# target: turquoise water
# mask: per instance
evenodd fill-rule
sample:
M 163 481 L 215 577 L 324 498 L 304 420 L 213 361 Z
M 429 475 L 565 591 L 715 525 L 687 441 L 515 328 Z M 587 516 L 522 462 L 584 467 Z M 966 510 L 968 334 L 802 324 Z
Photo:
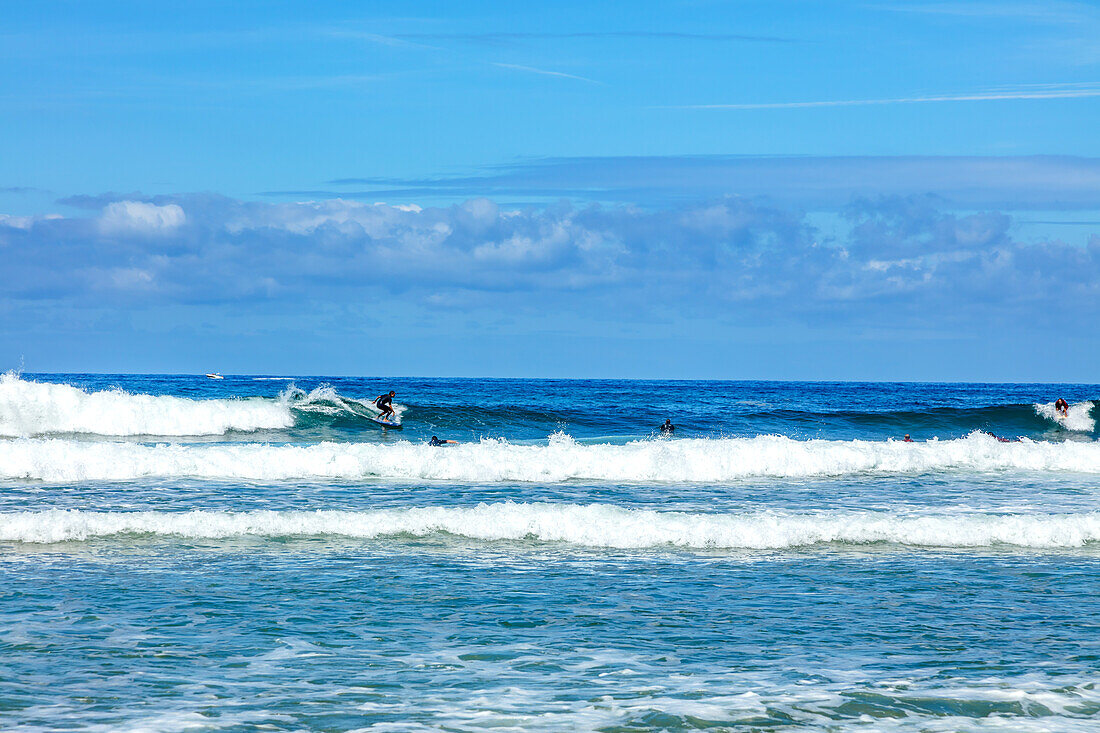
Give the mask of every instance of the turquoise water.
M 697 729 L 923 731 L 990 730 L 1094 730 L 1100 706 L 1100 502 L 1100 452 L 1092 410 L 1098 388 L 1086 385 L 902 385 L 225 378 L 60 375 L 0 377 L 0 725 L 4 730 L 692 730 Z M 369 399 L 390 388 L 397 390 L 404 430 L 384 432 L 369 422 Z M 666 416 L 679 426 L 671 440 L 654 432 Z M 444 449 L 423 444 L 433 434 L 463 442 Z M 1060 395 L 1073 404 L 1067 419 L 1048 406 Z

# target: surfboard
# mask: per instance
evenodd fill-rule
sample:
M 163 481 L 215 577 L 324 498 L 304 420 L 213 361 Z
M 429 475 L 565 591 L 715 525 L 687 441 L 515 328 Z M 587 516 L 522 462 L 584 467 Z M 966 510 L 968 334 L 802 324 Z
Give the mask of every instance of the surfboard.
M 225 377 L 222 376 L 218 373 L 207 373 L 205 376 L 211 379 L 221 380 Z
M 402 429 L 402 424 L 397 422 L 393 422 L 381 419 L 380 417 L 372 417 L 371 420 L 377 424 L 390 429 Z

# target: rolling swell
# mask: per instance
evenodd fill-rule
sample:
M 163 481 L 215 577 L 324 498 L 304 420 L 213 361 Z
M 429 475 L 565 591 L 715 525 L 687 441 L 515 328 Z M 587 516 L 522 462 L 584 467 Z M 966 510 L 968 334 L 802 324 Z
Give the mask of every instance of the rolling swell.
M 1091 414 L 1094 402 L 1086 401 L 1071 406 L 1069 420 L 1055 414 L 1052 403 L 999 405 L 968 408 L 935 407 L 922 410 L 871 411 L 804 411 L 788 409 L 757 410 L 741 413 L 727 412 L 718 416 L 696 416 L 690 403 L 682 407 L 683 424 L 690 429 L 717 434 L 756 435 L 774 433 L 811 434 L 841 430 L 857 434 L 872 434 L 882 437 L 899 437 L 905 433 L 961 437 L 977 430 L 1013 437 L 1049 438 L 1068 433 L 1094 433 L 1096 426 Z M 493 435 L 508 435 L 510 430 L 528 431 L 543 435 L 561 429 L 600 430 L 629 436 L 653 432 L 656 425 L 650 410 L 645 414 L 624 414 L 611 409 L 587 410 L 567 402 L 565 407 L 477 403 L 477 395 L 471 395 L 472 404 L 415 404 L 397 407 L 402 419 L 431 430 L 474 430 Z M 309 393 L 291 387 L 290 405 L 295 410 L 299 426 L 330 425 L 337 427 L 357 427 L 378 411 L 370 403 L 343 397 L 330 387 L 320 387 Z
M 615 405 L 616 395 L 603 395 L 605 403 L 592 405 L 578 400 L 578 393 L 568 390 L 539 404 L 512 399 L 505 403 L 482 400 L 475 389 L 434 401 L 429 395 L 416 405 L 394 405 L 400 419 L 422 430 L 508 437 L 541 438 L 560 429 L 580 435 L 635 437 L 651 433 L 667 413 L 694 435 L 751 436 L 777 434 L 801 437 L 899 437 L 907 432 L 922 437 L 962 437 L 978 429 L 1005 436 L 1044 439 L 1095 434 L 1094 403 L 1088 400 L 1071 405 L 1069 417 L 1058 416 L 1051 403 L 915 408 L 882 411 L 870 403 L 860 410 L 762 409 L 763 402 L 721 404 L 721 400 L 694 404 L 689 394 L 680 397 L 685 403 Z M 375 429 L 369 420 L 379 412 L 368 400 L 350 397 L 323 383 L 309 392 L 290 384 L 277 396 L 235 396 L 201 399 L 191 397 L 134 393 L 119 389 L 87 390 L 72 385 L 30 381 L 10 372 L 0 375 L 0 437 L 11 438 L 70 434 L 116 436 L 215 436 L 264 432 L 262 440 L 357 440 L 366 428 Z
M 692 404 L 682 407 L 683 427 L 714 434 L 755 435 L 774 433 L 812 435 L 840 430 L 855 434 L 871 434 L 883 437 L 899 437 L 905 433 L 959 438 L 977 430 L 1010 437 L 1053 438 L 1069 433 L 1092 434 L 1097 427 L 1091 413 L 1094 403 L 1088 400 L 1071 406 L 1069 420 L 1055 414 L 1052 404 L 1018 404 L 955 408 L 937 407 L 920 410 L 872 411 L 806 411 L 783 409 L 720 413 L 719 417 L 694 415 Z M 644 414 L 626 414 L 612 410 L 588 410 L 572 405 L 562 408 L 540 407 L 518 404 L 476 404 L 476 395 L 471 395 L 472 404 L 413 404 L 397 408 L 403 419 L 431 430 L 475 430 L 491 435 L 508 435 L 509 430 L 529 431 L 542 435 L 561 429 L 597 430 L 629 436 L 653 432 L 657 422 L 652 417 L 658 412 L 651 408 Z M 299 426 L 328 425 L 353 428 L 378 410 L 368 403 L 343 397 L 324 387 L 307 394 L 298 390 L 310 407 L 301 407 L 292 399 Z
M 918 514 L 847 511 L 722 513 L 666 512 L 597 504 L 502 503 L 461 507 L 420 507 L 354 511 L 198 511 L 176 512 L 149 511 L 133 512 L 65 510 L 0 513 L 0 541 L 43 544 L 135 535 L 213 539 L 249 537 L 274 538 L 332 536 L 367 539 L 406 536 L 448 535 L 484 541 L 535 541 L 608 548 L 769 549 L 804 548 L 827 544 L 852 545 L 893 544 L 915 547 L 984 548 L 1003 546 L 1026 548 L 1077 548 L 1100 542 L 1100 513 L 1046 514 Z

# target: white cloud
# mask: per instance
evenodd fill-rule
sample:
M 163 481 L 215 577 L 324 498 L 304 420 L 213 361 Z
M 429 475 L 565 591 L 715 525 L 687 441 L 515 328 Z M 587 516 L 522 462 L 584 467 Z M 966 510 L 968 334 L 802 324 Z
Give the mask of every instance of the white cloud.
M 55 220 L 63 218 L 60 214 L 51 214 L 39 216 L 16 216 L 4 214 L 0 214 L 0 226 L 26 230 L 31 228 L 36 222 L 41 221 Z
M 115 288 L 125 290 L 143 290 L 152 287 L 154 279 L 154 275 L 149 271 L 139 268 L 116 268 L 109 273 L 110 284 Z
M 139 201 L 118 201 L 106 206 L 99 220 L 100 231 L 110 234 L 130 233 L 139 234 L 157 234 L 170 232 L 181 226 L 187 219 L 182 207 L 177 204 L 158 205 Z

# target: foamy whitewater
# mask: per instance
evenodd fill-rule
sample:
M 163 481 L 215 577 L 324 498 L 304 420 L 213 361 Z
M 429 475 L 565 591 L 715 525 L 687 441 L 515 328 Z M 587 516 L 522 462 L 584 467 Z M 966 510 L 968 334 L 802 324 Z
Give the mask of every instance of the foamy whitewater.
M 1092 731 L 1100 712 L 1095 620 L 1100 614 L 1100 459 L 1093 385 L 850 384 L 321 378 L 305 376 L 24 375 L 0 375 L 0 659 L 0 730 L 433 730 Z M 374 397 L 395 389 L 401 430 L 379 427 Z M 1052 408 L 1059 396 L 1071 404 L 1065 417 Z M 677 425 L 671 436 L 656 430 L 667 417 Z M 432 435 L 459 443 L 429 446 Z
M 743 515 L 661 512 L 596 505 L 548 504 L 518 504 L 510 502 L 464 508 L 432 507 L 354 512 L 339 511 L 179 512 L 87 512 L 74 509 L 0 514 L 0 541 L 52 543 L 126 535 L 156 535 L 211 539 L 251 536 L 280 538 L 334 535 L 353 539 L 441 534 L 488 541 L 522 540 L 617 548 L 648 548 L 652 547 L 778 549 L 831 543 L 860 544 L 887 543 L 928 547 L 990 547 L 998 545 L 1038 548 L 1073 548 L 1100 540 L 1100 512 L 1068 515 L 990 515 L 978 514 L 906 515 L 890 512 L 822 512 L 802 514 L 763 512 Z
M 100 391 L 87 391 L 69 385 L 25 381 L 11 371 L 0 376 L 0 436 L 12 437 L 51 434 L 80 433 L 117 436 L 140 435 L 168 436 L 221 435 L 230 430 L 251 431 L 266 428 L 288 428 L 294 424 L 294 419 L 285 401 L 254 399 L 222 399 L 196 400 L 166 395 L 132 394 L 118 388 Z
M 817 440 L 799 441 L 780 436 L 723 439 L 645 440 L 618 445 L 580 444 L 565 434 L 552 436 L 546 445 L 514 445 L 498 438 L 441 449 L 402 440 L 387 445 L 322 443 L 307 446 L 255 444 L 200 445 L 113 443 L 95 443 L 57 439 L 21 439 L 0 444 L 0 478 L 64 482 L 130 480 L 148 477 L 263 480 L 388 478 L 393 479 L 474 482 L 556 482 L 579 480 L 622 482 L 718 482 L 750 477 L 789 477 L 834 476 L 867 472 L 917 474 L 933 471 L 1023 471 L 1100 473 L 1100 443 L 1021 441 L 1007 444 L 977 432 L 965 438 L 921 443 Z

